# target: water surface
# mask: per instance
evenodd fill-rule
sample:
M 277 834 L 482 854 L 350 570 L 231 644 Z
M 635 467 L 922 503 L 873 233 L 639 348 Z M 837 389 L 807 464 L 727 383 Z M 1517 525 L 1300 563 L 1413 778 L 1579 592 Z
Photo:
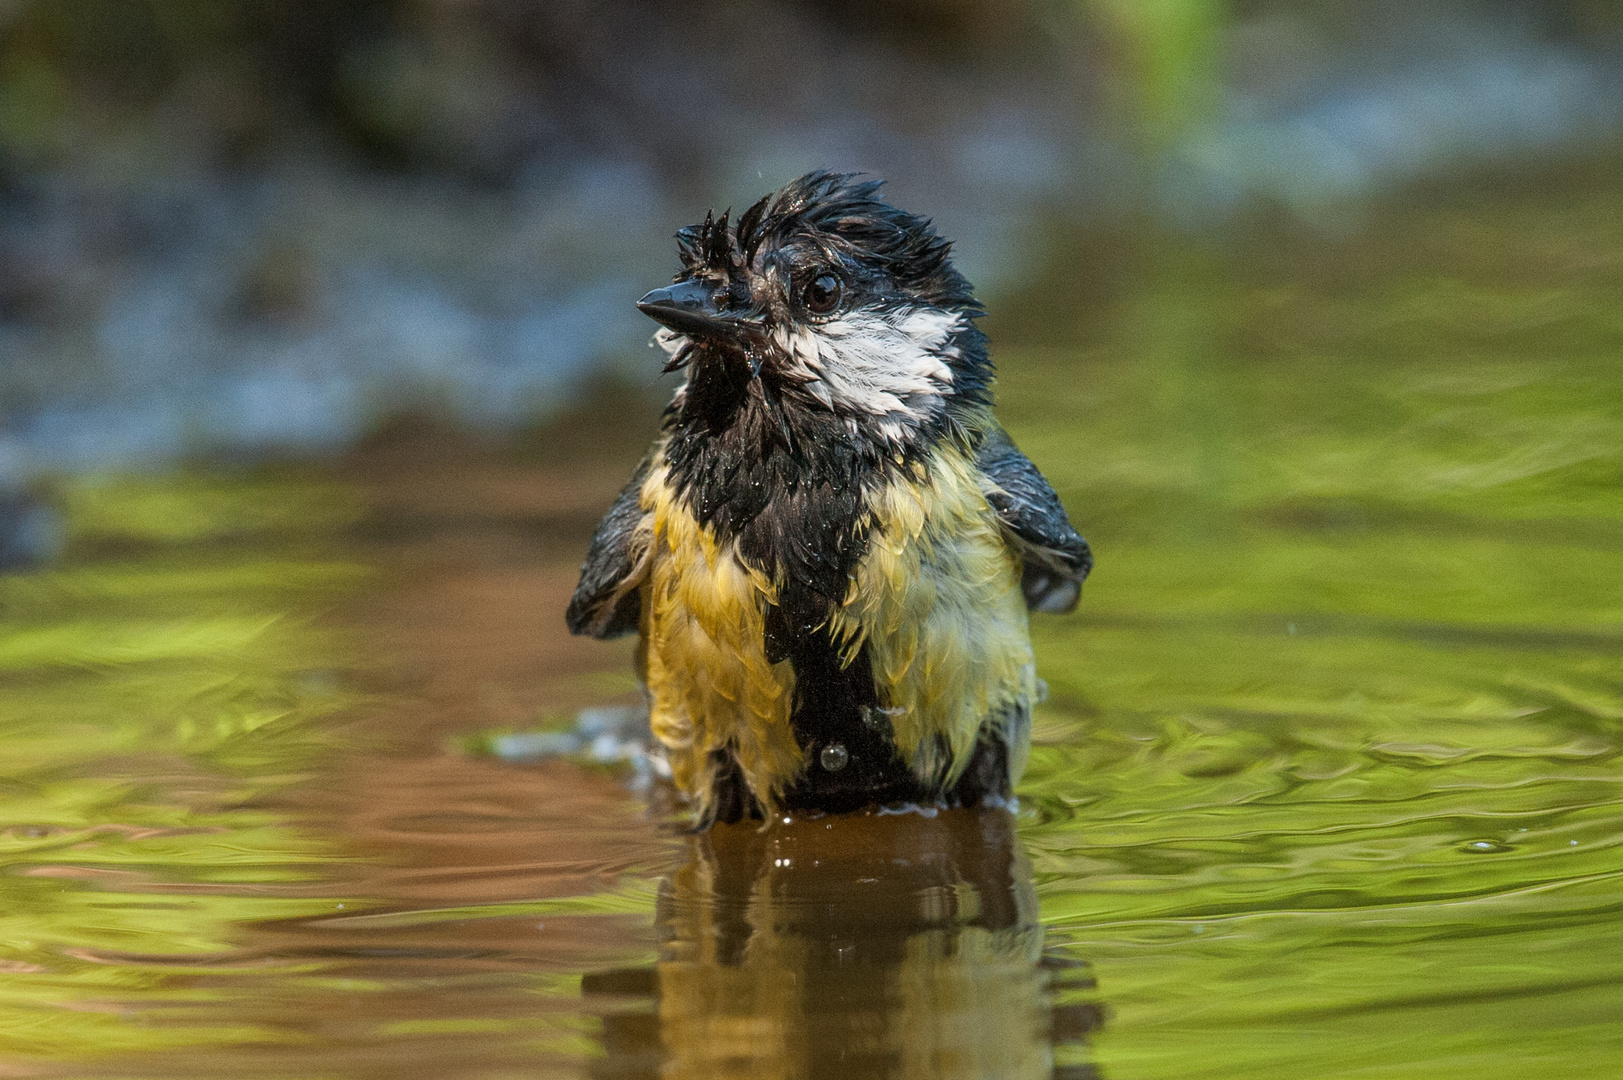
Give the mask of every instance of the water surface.
M 1535 194 L 1392 204 L 1340 240 L 1257 229 L 1220 240 L 1085 237 L 1042 295 L 1006 311 L 1048 311 L 1041 333 L 1007 313 L 998 324 L 1002 414 L 1095 543 L 1099 565 L 1077 616 L 1034 623 L 1041 671 L 1051 686 L 1018 813 L 802 820 L 687 837 L 664 799 L 636 796 L 613 768 L 569 761 L 514 765 L 478 754 L 479 734 L 564 724 L 581 707 L 635 701 L 628 646 L 568 639 L 560 617 L 590 525 L 631 464 L 619 450 L 570 457 L 435 441 L 360 454 L 340 468 L 224 469 L 64 483 L 71 542 L 60 564 L 0 580 L 0 1075 L 82 1077 L 930 1076 L 1305 1077 L 1611 1076 L 1623 1068 L 1623 264 L 1618 189 L 1604 176 L 1555 180 Z

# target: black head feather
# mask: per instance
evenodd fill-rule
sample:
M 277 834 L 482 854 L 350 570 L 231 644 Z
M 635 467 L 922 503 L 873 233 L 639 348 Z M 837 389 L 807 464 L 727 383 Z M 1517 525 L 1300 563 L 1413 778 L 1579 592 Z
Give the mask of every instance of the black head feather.
M 760 226 L 773 196 L 768 194 L 749 207 L 740 217 L 737 228 L 737 236 L 742 239 L 743 247 L 742 254 L 746 265 L 753 262 L 758 252 L 761 235 Z
M 682 344 L 666 368 L 687 367 L 693 372 L 682 394 L 681 413 L 725 427 L 750 398 L 743 383 L 759 379 L 758 396 L 769 413 L 781 417 L 795 411 L 835 412 L 856 422 L 852 438 L 911 442 L 920 447 L 944 434 L 977 428 L 978 411 L 989 405 L 993 370 L 976 319 L 983 313 L 969 283 L 951 264 L 951 242 L 937 234 L 930 219 L 895 207 L 881 199 L 882 180 L 816 170 L 751 204 L 732 224 L 730 211 L 679 231 L 678 242 L 684 268 L 677 278 L 707 284 L 714 319 L 730 328 L 709 338 L 701 333 Z M 830 395 L 823 378 L 782 352 L 780 331 L 832 322 L 860 313 L 876 314 L 896 328 L 922 309 L 960 316 L 938 355 L 953 373 L 937 394 L 909 392 L 903 426 L 881 431 L 870 402 L 884 399 L 877 393 L 862 400 L 863 383 Z M 803 445 L 781 421 L 766 427 L 787 446 Z M 808 297 L 833 295 L 833 306 L 813 306 Z
M 682 228 L 676 234 L 679 256 L 685 268 L 703 264 L 706 241 L 706 230 L 709 225 L 708 216 L 705 225 L 693 225 Z
M 736 229 L 728 228 L 729 213 L 680 230 L 678 237 L 685 277 L 704 273 L 727 279 L 743 268 L 762 269 L 762 261 L 778 253 L 820 252 L 826 259 L 840 263 L 873 288 L 877 302 L 924 303 L 977 316 L 981 311 L 969 283 L 950 265 L 951 242 L 937 234 L 930 219 L 896 208 L 879 197 L 883 181 L 850 174 L 816 171 L 804 175 L 756 202 L 740 215 Z

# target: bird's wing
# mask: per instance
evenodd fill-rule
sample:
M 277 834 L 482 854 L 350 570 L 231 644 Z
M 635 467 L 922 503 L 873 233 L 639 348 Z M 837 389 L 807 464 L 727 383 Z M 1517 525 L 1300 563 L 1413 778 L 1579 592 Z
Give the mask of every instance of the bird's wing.
M 621 636 L 637 629 L 640 621 L 640 587 L 647 575 L 650 538 L 645 514 L 639 504 L 640 492 L 650 467 L 651 455 L 644 459 L 599 524 L 582 567 L 579 582 L 565 613 L 569 632 L 604 639 Z
M 1023 560 L 1022 588 L 1029 610 L 1062 614 L 1073 610 L 1079 598 L 1081 584 L 1091 569 L 1092 559 L 1088 543 L 1076 532 L 1051 485 L 999 427 L 989 432 L 979 452 L 978 465 L 987 485 L 986 496 Z

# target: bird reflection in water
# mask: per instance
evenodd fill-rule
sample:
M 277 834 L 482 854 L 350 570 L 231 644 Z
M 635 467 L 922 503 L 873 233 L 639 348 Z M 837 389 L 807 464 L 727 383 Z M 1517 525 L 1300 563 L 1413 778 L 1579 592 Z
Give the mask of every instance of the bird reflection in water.
M 767 826 L 723 824 L 689 838 L 686 863 L 663 884 L 656 913 L 660 960 L 652 966 L 587 974 L 582 991 L 603 1016 L 603 1051 L 589 1073 L 600 1080 L 840 1077 L 1080 1079 L 1099 1075 L 1086 1061 L 1085 1039 L 1102 1017 L 1086 965 L 1046 952 L 1030 870 L 1007 811 L 994 809 L 780 819 Z

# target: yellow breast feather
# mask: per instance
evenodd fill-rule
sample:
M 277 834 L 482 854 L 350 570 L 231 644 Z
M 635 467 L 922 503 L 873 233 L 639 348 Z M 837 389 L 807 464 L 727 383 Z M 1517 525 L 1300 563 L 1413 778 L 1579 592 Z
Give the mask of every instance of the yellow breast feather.
M 954 443 L 943 443 L 924 468 L 890 483 L 869 498 L 872 530 L 868 550 L 832 623 L 850 658 L 866 642 L 881 701 L 888 706 L 898 747 L 921 780 L 930 785 L 950 786 L 968 763 L 984 724 L 1024 723 L 1035 691 L 1035 674 L 1018 559 L 1005 542 L 970 457 Z M 1011 784 L 1024 769 L 1025 737 L 1020 733 L 1009 741 Z
M 899 750 L 921 780 L 931 787 L 950 787 L 966 766 L 984 726 L 1023 721 L 1034 695 L 1035 676 L 1018 557 L 1008 548 L 968 455 L 947 443 L 921 468 L 892 481 L 868 498 L 869 548 L 852 577 L 846 598 L 827 625 L 849 663 L 867 646 L 880 700 L 887 708 Z M 789 662 L 769 663 L 764 652 L 765 612 L 777 596 L 777 584 L 739 559 L 734 545 L 722 546 L 673 495 L 664 466 L 656 463 L 642 488 L 641 506 L 652 522 L 651 566 L 644 601 L 641 664 L 651 703 L 652 731 L 669 752 L 675 781 L 686 791 L 707 799 L 714 771 L 711 752 L 730 747 L 750 787 L 768 809 L 805 764 L 790 723 L 795 675 Z M 1011 782 L 1023 771 L 1025 739 L 1017 736 L 1009 741 Z
M 777 597 L 773 582 L 740 561 L 732 545 L 722 549 L 709 529 L 701 526 L 670 490 L 663 465 L 655 465 L 642 487 L 641 506 L 652 518 L 652 561 L 643 600 L 641 664 L 650 700 L 652 732 L 667 749 L 676 784 L 703 800 L 710 796 L 714 767 L 710 753 L 730 747 L 751 789 L 767 804 L 802 768 L 802 759 L 789 722 L 795 677 L 789 662 L 770 663 L 764 654 L 764 609 Z

